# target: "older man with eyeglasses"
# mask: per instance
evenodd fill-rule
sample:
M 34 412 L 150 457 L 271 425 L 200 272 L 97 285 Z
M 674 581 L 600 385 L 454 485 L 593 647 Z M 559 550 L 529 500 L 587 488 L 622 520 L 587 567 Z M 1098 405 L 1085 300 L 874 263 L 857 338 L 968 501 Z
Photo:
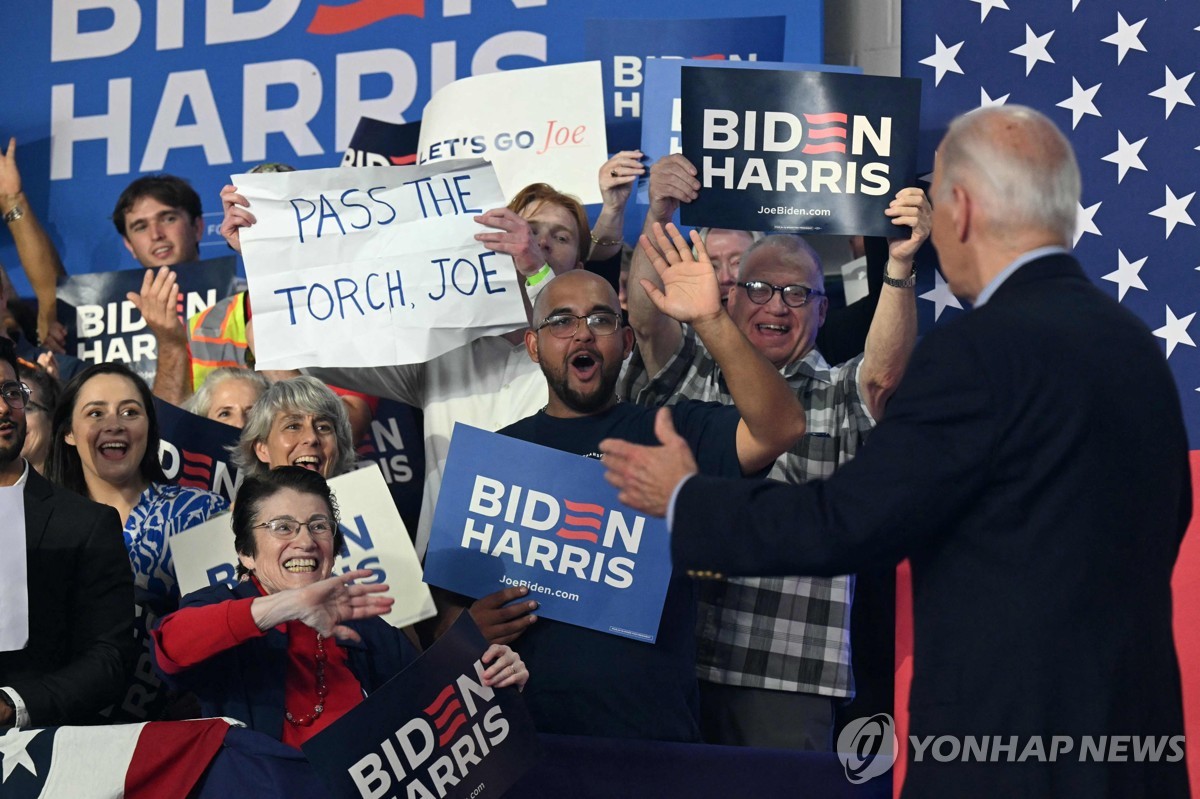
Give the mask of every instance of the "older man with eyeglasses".
M 133 580 L 116 511 L 49 483 L 20 456 L 26 435 L 26 411 L 30 401 L 29 388 L 19 381 L 14 346 L 8 339 L 0 339 L 0 490 L 21 490 L 23 504 L 29 635 L 26 645 L 14 651 L 0 652 L 0 728 L 85 724 L 99 722 L 99 711 L 121 697 L 134 652 L 133 623 Z M 0 580 L 12 580 L 9 567 L 0 572 Z
M 807 435 L 776 461 L 770 477 L 795 484 L 826 477 L 853 457 L 882 414 L 885 403 L 901 378 L 916 339 L 913 257 L 929 235 L 931 212 L 924 192 L 914 187 L 900 190 L 886 211 L 899 236 L 890 240 L 882 290 L 862 354 L 836 367 L 828 364 L 814 345 L 828 308 L 819 256 L 802 237 L 787 234 L 766 236 L 744 253 L 725 308 L 734 324 L 780 373 L 806 406 Z M 803 576 L 702 581 L 700 588 L 697 666 L 704 738 L 710 743 L 830 751 L 837 707 L 856 695 L 851 660 L 850 624 L 856 577 L 845 575 L 831 578 Z M 630 275 L 629 316 L 639 346 L 618 392 L 623 398 L 651 408 L 689 399 L 732 403 L 728 375 L 693 329 L 660 312 L 647 294 L 634 288 L 640 280 L 652 287 L 659 281 L 646 260 L 635 256 Z M 680 156 L 670 156 L 653 167 L 647 228 L 699 194 L 695 170 Z

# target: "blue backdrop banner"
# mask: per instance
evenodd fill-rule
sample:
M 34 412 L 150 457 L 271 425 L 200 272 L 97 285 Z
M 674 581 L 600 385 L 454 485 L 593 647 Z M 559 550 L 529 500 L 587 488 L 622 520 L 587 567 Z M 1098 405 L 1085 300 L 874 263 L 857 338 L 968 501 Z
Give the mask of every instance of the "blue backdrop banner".
M 301 169 L 337 166 L 363 116 L 397 124 L 418 120 L 434 91 L 459 78 L 499 71 L 588 60 L 585 41 L 591 18 L 617 20 L 617 41 L 658 36 L 639 18 L 649 16 L 643 0 L 214 0 L 206 2 L 114 0 L 45 0 L 5 15 L 5 56 L 20 67 L 20 78 L 0 84 L 0 145 L 16 135 L 25 191 L 73 274 L 132 263 L 108 218 L 121 190 L 139 174 L 164 171 L 190 178 L 207 208 L 202 256 L 221 253 L 219 190 L 230 178 L 263 161 L 285 162 Z M 753 13 L 786 19 L 782 51 L 758 55 L 765 60 L 821 61 L 823 0 L 756 0 Z M 732 6 L 715 0 L 657 0 L 652 16 L 670 20 L 731 16 Z M 613 55 L 748 55 L 742 46 L 693 49 L 663 38 L 662 46 L 642 46 Z M 0 261 L 15 264 L 11 239 L 0 235 Z M 29 286 L 18 271 L 15 283 L 22 294 Z M 724 20 L 707 27 L 721 33 Z
M 458 424 L 453 435 L 425 563 L 425 582 L 478 598 L 510 586 L 528 586 L 530 598 L 539 601 L 538 615 L 645 642 L 654 643 L 672 566 L 667 532 L 663 520 L 643 516 L 618 502 L 616 489 L 605 481 L 601 462 Z

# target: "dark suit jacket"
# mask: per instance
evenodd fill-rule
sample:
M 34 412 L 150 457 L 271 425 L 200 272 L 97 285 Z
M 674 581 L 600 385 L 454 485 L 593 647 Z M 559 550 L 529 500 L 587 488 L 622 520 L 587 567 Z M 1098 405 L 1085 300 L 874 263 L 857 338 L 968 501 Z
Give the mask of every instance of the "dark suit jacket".
M 1017 270 L 985 305 L 934 331 L 920 344 L 883 420 L 857 458 L 827 481 L 799 486 L 691 478 L 678 497 L 673 534 L 674 557 L 681 566 L 733 574 L 838 574 L 911 557 L 915 619 L 914 675 L 910 702 L 912 735 L 1010 735 L 1075 736 L 1073 753 L 1053 763 L 958 764 L 911 760 L 904 796 L 1186 796 L 1185 763 L 1078 763 L 1082 735 L 1182 735 L 1180 680 L 1172 636 L 1170 576 L 1191 511 L 1187 442 L 1176 389 L 1158 344 L 1142 323 L 1090 283 L 1074 259 L 1064 255 L 1042 258 Z
M 52 484 L 30 468 L 24 492 L 31 639 L 24 650 L 0 653 L 0 686 L 12 687 L 24 700 L 33 726 L 94 723 L 100 710 L 121 699 L 136 645 L 133 635 L 134 605 L 132 572 L 117 511 Z

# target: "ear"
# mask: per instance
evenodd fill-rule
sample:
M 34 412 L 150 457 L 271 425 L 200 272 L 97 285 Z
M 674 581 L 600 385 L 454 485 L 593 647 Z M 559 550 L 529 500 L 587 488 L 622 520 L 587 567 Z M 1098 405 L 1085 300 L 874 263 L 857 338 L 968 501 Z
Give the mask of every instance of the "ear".
M 540 363 L 539 357 L 537 333 L 531 329 L 527 329 L 525 333 L 525 345 L 530 359 L 535 363 Z
M 130 242 L 127 236 L 122 236 L 122 241 L 125 247 L 130 254 L 136 256 L 134 249 Z
M 268 465 L 270 462 L 269 450 L 265 441 L 256 441 L 254 445 L 254 450 L 256 457 L 263 463 Z
M 819 296 L 818 323 L 818 327 L 822 326 L 825 322 L 828 309 L 828 298 L 825 296 Z
M 955 226 L 955 231 L 958 241 L 965 242 L 971 231 L 971 218 L 973 211 L 973 206 L 969 193 L 960 185 L 955 185 L 952 190 L 953 201 L 952 214 L 952 220 Z
M 77 446 L 75 438 L 72 431 L 68 431 L 64 436 L 64 442 L 68 445 L 73 447 Z
M 632 351 L 635 341 L 635 334 L 631 327 L 627 326 L 622 328 L 623 344 L 623 360 L 629 356 Z
M 198 249 L 205 230 L 205 224 L 202 216 L 195 218 L 192 222 Z
M 239 554 L 238 556 L 240 564 L 249 571 L 253 571 L 255 567 L 255 560 L 254 556 L 243 554 Z

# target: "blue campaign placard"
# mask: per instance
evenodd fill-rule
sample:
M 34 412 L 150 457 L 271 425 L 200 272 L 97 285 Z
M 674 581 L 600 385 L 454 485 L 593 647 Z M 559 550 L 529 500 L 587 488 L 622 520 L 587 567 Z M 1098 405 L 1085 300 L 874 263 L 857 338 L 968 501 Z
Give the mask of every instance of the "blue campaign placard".
M 115 361 L 125 363 L 148 383 L 153 384 L 157 366 L 157 339 L 147 326 L 141 314 L 127 298 L 128 292 L 140 292 L 146 272 L 143 267 L 73 275 L 61 279 L 57 289 L 58 317 L 67 331 L 67 353 L 91 364 Z M 236 258 L 231 255 L 174 266 L 179 294 L 177 310 L 183 321 L 236 292 Z
M 609 149 L 614 152 L 637 147 L 640 118 L 644 117 L 643 79 L 649 64 L 658 59 L 696 59 L 764 61 L 783 60 L 787 18 L 780 16 L 758 16 L 712 19 L 678 18 L 634 20 L 624 18 L 588 19 L 585 28 L 585 58 L 601 62 Z M 792 56 L 819 61 L 821 43 L 817 41 L 801 55 Z M 819 19 L 820 10 L 810 3 L 800 14 L 812 15 L 810 21 Z
M 421 797 L 447 799 L 499 799 L 541 756 L 533 722 L 516 688 L 493 689 L 483 684 L 480 658 L 489 644 L 465 612 L 422 656 L 303 746 L 303 752 L 334 796 L 350 799 L 365 797 Z
M 681 221 L 688 225 L 802 234 L 889 236 L 896 230 L 884 212 L 899 189 L 915 185 L 921 83 L 917 80 L 824 72 L 799 72 L 761 69 L 729 70 L 683 67 L 681 117 L 683 153 L 697 169 L 701 188 L 697 200 L 681 206 Z
M 642 515 L 617 501 L 617 490 L 606 482 L 601 462 L 459 424 L 455 426 L 425 562 L 425 582 L 470 596 L 481 597 L 510 586 L 528 586 L 530 598 L 539 601 L 538 615 L 649 643 L 654 643 L 672 569 L 668 534 L 663 520 Z
M 822 71 L 861 75 L 862 70 L 858 67 L 800 63 L 728 60 L 704 60 L 656 59 L 646 63 L 642 103 L 641 149 L 646 157 L 646 163 L 652 163 L 669 154 L 682 152 L 680 107 L 681 101 L 681 71 L 684 66 L 735 69 L 765 69 L 789 71 Z M 638 181 L 638 202 L 648 205 L 648 175 Z
M 160 434 L 160 459 L 165 475 L 174 484 L 215 492 L 232 502 L 242 479 L 241 471 L 233 464 L 229 448 L 237 443 L 240 433 L 238 428 L 194 414 L 156 397 L 154 403 Z

